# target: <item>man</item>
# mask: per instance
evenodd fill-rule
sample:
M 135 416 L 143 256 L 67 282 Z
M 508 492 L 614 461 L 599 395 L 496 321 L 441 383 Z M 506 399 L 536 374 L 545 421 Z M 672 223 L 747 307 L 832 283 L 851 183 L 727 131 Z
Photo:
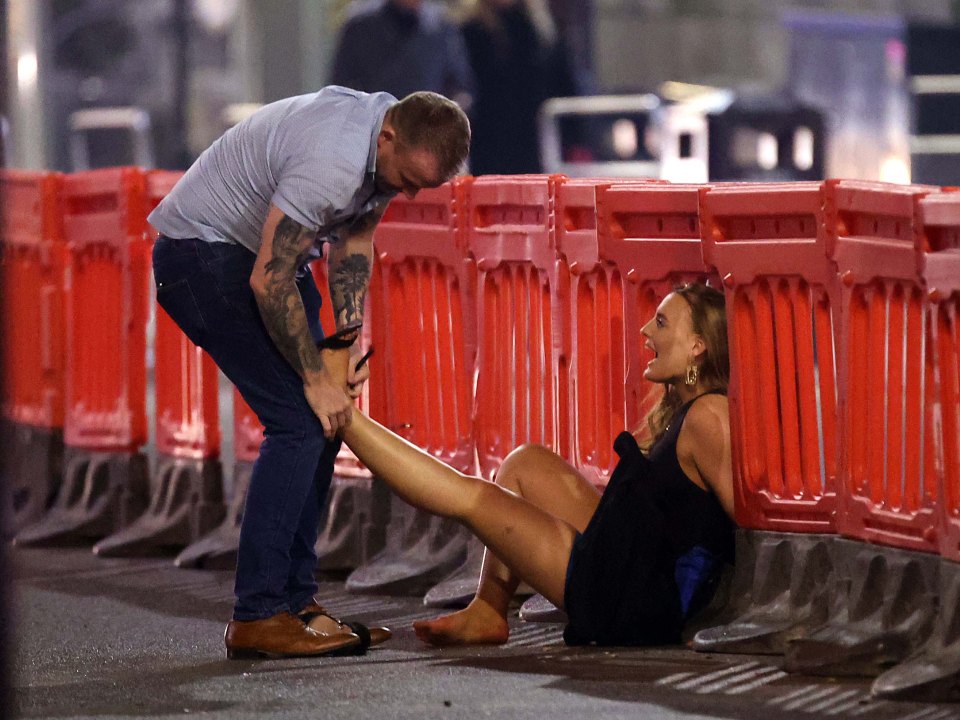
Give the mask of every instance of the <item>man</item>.
M 464 108 L 469 105 L 473 85 L 472 74 L 460 30 L 449 18 L 446 7 L 432 0 L 370 0 L 352 3 L 349 14 L 341 30 L 332 63 L 331 82 L 369 92 L 384 91 L 400 97 L 417 90 L 427 90 L 441 93 L 455 100 Z
M 315 601 L 315 541 L 339 443 L 334 436 L 349 420 L 352 403 L 370 371 L 359 367 L 357 342 L 373 255 L 372 234 L 389 200 L 399 191 L 412 198 L 421 188 L 438 186 L 457 173 L 468 155 L 470 132 L 466 117 L 454 102 L 431 92 L 417 92 L 399 101 L 385 93 L 367 94 L 332 85 L 315 93 L 273 102 L 227 132 L 202 154 L 148 219 L 161 234 L 153 250 L 158 302 L 196 344 L 206 349 L 265 425 L 265 438 L 252 474 L 242 523 L 235 584 L 236 605 L 225 635 L 228 657 L 290 657 L 357 649 L 362 640 L 328 615 Z M 323 364 L 318 349 L 320 295 L 305 264 L 318 257 L 323 242 L 329 243 L 327 255 L 330 291 L 340 344 L 351 346 L 348 393 Z

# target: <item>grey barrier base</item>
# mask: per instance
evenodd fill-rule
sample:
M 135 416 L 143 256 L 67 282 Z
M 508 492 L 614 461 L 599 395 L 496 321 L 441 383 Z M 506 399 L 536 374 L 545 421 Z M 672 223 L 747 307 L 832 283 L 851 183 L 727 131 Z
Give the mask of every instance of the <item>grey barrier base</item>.
M 841 591 L 833 593 L 828 620 L 802 637 L 792 640 L 785 653 L 785 669 L 791 672 L 833 676 L 875 676 L 917 652 L 931 634 L 937 613 L 940 557 L 931 554 L 878 546 L 847 539 L 838 539 L 833 542 L 834 586 Z
M 872 686 L 873 695 L 887 699 L 938 702 L 960 702 L 960 564 L 941 558 L 939 571 L 940 603 L 933 630 L 926 644 L 913 656 L 877 677 Z
M 223 520 L 226 510 L 223 498 L 223 479 L 219 459 L 196 460 L 161 456 L 157 463 L 155 487 L 148 510 L 130 525 L 98 542 L 92 550 L 96 554 L 105 557 L 123 557 L 160 555 L 178 551 L 205 535 Z
M 419 511 L 393 494 L 384 548 L 367 563 L 353 571 L 346 580 L 346 587 L 348 591 L 404 595 L 422 595 L 431 587 L 446 577 L 464 562 L 470 533 L 458 523 Z
M 465 561 L 448 576 L 428 590 L 424 597 L 424 605 L 428 607 L 465 607 L 473 598 L 477 591 L 485 548 L 482 542 L 473 535 L 467 540 L 466 557 Z
M 952 612 L 949 619 L 938 618 L 942 561 L 935 555 L 876 545 L 831 535 L 811 535 L 740 530 L 737 537 L 737 565 L 731 585 L 731 601 L 738 606 L 733 620 L 697 631 L 691 644 L 697 651 L 783 654 L 785 670 L 807 674 L 837 676 L 874 676 L 885 673 L 875 692 L 889 694 L 908 683 L 903 669 L 889 669 L 915 656 L 927 674 L 951 675 L 953 647 L 931 645 L 936 621 L 945 628 L 955 621 L 960 628 L 960 616 Z M 943 592 L 954 593 L 954 605 L 960 600 L 960 590 L 947 585 Z M 925 646 L 932 661 L 917 656 Z M 960 629 L 954 628 L 952 636 L 944 629 L 944 636 L 960 637 Z
M 833 578 L 833 544 L 837 537 L 829 535 L 763 532 L 765 531 L 737 530 L 736 547 L 736 564 L 729 590 L 734 612 L 726 612 L 734 618 L 718 625 L 699 630 L 693 637 L 691 644 L 696 651 L 759 654 L 783 654 L 791 640 L 805 636 L 828 620 Z
M 334 475 L 329 492 L 326 513 L 316 547 L 320 568 L 324 571 L 346 571 L 353 570 L 370 561 L 385 546 L 390 504 L 390 493 L 383 483 L 375 482 L 371 477 L 351 477 Z
M 21 529 L 13 539 L 16 545 L 74 544 L 98 540 L 132 523 L 147 507 L 149 491 L 147 458 L 139 453 L 108 453 L 65 447 L 63 481 L 52 507 L 39 521 Z
M 175 558 L 174 562 L 177 567 L 231 570 L 235 569 L 244 507 L 253 467 L 253 462 L 236 461 L 234 469 L 233 496 L 222 523 L 205 536 L 189 545 Z
M 56 496 L 61 484 L 64 445 L 62 431 L 23 425 L 0 418 L 0 467 L 3 492 L 3 532 L 5 537 L 14 536 L 21 529 L 40 520 L 50 507 Z

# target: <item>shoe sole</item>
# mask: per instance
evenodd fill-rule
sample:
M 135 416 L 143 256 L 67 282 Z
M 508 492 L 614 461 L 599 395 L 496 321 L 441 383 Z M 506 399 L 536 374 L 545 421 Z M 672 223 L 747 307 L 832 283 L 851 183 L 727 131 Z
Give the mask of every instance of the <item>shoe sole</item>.
M 316 657 L 350 655 L 355 654 L 361 643 L 357 637 L 356 642 L 352 642 L 315 653 L 281 653 L 268 651 L 255 648 L 226 648 L 226 657 L 231 660 L 248 660 L 281 659 Z

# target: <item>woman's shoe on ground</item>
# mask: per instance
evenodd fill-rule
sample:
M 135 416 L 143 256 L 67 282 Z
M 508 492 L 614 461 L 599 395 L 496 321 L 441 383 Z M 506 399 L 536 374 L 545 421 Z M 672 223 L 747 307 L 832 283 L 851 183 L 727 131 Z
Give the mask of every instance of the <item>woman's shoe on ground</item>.
M 325 618 L 340 626 L 342 632 L 352 632 L 361 638 L 361 646 L 356 654 L 363 654 L 367 648 L 381 644 L 392 638 L 392 631 L 386 627 L 373 627 L 369 628 L 361 623 L 354 621 L 342 621 L 333 616 L 321 605 L 314 599 L 298 613 L 298 617 L 310 628 L 312 622 L 314 629 L 322 632 L 325 627 L 329 627 L 330 623 L 318 619 Z

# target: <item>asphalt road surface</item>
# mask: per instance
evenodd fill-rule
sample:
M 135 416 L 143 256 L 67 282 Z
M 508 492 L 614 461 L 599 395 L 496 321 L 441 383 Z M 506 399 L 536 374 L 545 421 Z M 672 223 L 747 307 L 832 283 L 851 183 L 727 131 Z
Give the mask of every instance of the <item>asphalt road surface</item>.
M 868 679 L 806 678 L 782 672 L 775 657 L 695 653 L 684 647 L 633 649 L 568 648 L 563 645 L 560 625 L 511 621 L 512 635 L 507 646 L 440 650 L 420 644 L 409 627 L 414 620 L 436 615 L 417 598 L 349 594 L 338 580 L 324 581 L 319 595 L 324 605 L 344 617 L 385 624 L 395 629 L 394 639 L 360 657 L 255 661 L 227 661 L 221 636 L 232 605 L 232 573 L 176 569 L 168 559 L 99 559 L 86 548 L 9 550 L 16 645 L 12 650 L 14 708 L 3 708 L 0 717 L 63 718 L 183 717 L 200 714 L 205 718 L 450 718 L 570 719 L 597 718 L 736 718 L 770 720 L 853 718 L 860 720 L 943 720 L 960 717 L 960 706 L 870 700 Z

